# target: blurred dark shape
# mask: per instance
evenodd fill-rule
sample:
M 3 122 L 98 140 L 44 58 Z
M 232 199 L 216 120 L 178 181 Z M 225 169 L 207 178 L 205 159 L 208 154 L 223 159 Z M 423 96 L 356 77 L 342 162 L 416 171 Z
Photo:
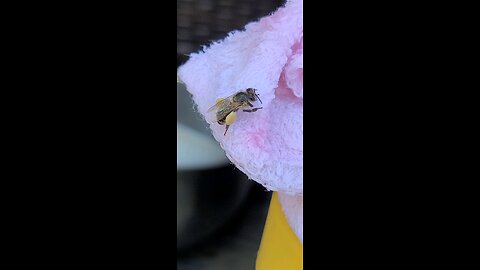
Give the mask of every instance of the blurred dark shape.
M 193 169 L 177 168 L 177 251 L 185 251 L 198 245 L 210 237 L 215 237 L 215 233 L 237 214 L 245 202 L 250 189 L 255 184 L 225 158 L 224 164 L 217 164 L 209 167 Z M 182 84 L 177 84 L 177 122 L 190 128 L 209 139 L 220 149 L 210 132 L 208 125 L 194 109 L 192 100 L 190 95 Z M 180 137 L 177 132 L 177 144 Z M 203 159 L 209 159 L 206 155 Z
M 268 15 L 284 4 L 285 0 L 219 0 L 215 1 L 211 0 L 177 0 L 177 67 L 186 61 L 189 53 L 199 51 L 202 45 L 207 45 L 214 41 L 225 37 L 230 31 L 242 29 L 246 24 Z

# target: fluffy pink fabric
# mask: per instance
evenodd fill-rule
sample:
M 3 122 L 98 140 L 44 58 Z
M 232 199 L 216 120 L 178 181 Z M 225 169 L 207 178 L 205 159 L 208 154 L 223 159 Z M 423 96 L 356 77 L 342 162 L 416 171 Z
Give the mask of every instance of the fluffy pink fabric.
M 303 243 L 303 196 L 291 196 L 287 194 L 279 193 L 279 198 L 282 209 L 285 214 L 287 220 L 292 229 L 296 234 L 300 241 Z
M 239 111 L 235 122 L 224 137 L 225 127 L 207 119 L 215 139 L 220 143 L 228 158 L 241 170 L 252 179 L 263 185 L 268 189 L 292 195 L 303 195 L 303 15 L 303 4 L 301 0 L 291 0 L 273 14 L 258 21 L 246 25 L 245 30 L 230 33 L 224 40 L 214 43 L 197 53 L 191 54 L 188 62 L 179 68 L 178 75 L 192 95 L 199 111 L 204 117 L 217 98 L 226 97 L 246 88 L 255 88 L 263 103 L 255 102 L 256 107 L 263 106 L 262 110 L 251 113 Z

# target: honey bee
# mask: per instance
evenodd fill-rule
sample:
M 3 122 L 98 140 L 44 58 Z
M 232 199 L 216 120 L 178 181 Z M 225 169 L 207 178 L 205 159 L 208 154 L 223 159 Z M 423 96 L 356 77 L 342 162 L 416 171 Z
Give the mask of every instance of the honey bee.
M 217 99 L 216 104 L 209 109 L 208 108 L 208 112 L 212 112 L 215 111 L 215 120 L 218 124 L 222 125 L 226 125 L 224 136 L 225 136 L 228 130 L 230 125 L 234 123 L 236 119 L 236 113 L 239 109 L 243 109 L 244 112 L 254 112 L 264 107 L 253 108 L 255 106 L 250 102 L 254 102 L 258 99 L 262 103 L 257 93 L 256 94 L 256 89 L 249 88 L 244 91 L 240 91 L 226 98 Z M 246 108 L 251 108 L 253 109 L 244 109 Z

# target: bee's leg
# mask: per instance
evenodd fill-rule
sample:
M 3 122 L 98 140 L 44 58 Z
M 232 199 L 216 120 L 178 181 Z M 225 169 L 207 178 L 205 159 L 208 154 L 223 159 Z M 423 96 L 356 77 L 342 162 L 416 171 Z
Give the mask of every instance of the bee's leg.
M 229 126 L 235 122 L 236 118 L 236 112 L 234 111 L 233 110 L 230 114 L 229 113 L 225 119 L 226 129 L 224 135 L 225 136 L 227 131 L 228 131 Z
M 264 108 L 262 107 L 258 107 L 260 108 L 255 108 L 250 110 L 246 109 L 242 111 L 246 112 L 254 112 L 258 110 Z
M 247 102 L 250 107 L 254 107 L 254 105 L 247 101 Z

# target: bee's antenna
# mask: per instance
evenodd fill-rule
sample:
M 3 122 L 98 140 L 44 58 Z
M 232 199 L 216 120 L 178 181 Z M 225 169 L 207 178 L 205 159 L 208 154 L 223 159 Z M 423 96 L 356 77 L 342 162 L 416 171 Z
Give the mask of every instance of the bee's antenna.
M 261 104 L 263 104 L 260 98 L 259 99 L 259 95 L 255 92 L 257 91 L 254 91 L 255 96 L 257 97 Z

